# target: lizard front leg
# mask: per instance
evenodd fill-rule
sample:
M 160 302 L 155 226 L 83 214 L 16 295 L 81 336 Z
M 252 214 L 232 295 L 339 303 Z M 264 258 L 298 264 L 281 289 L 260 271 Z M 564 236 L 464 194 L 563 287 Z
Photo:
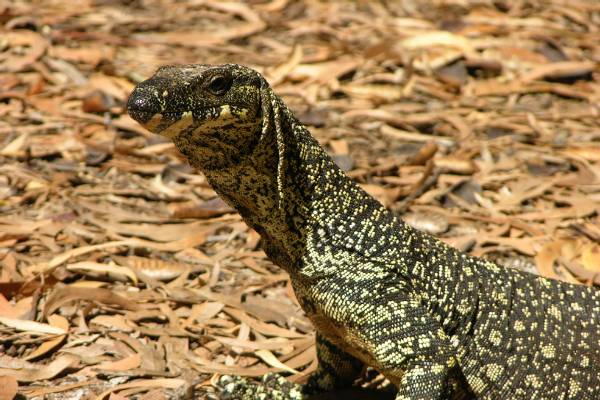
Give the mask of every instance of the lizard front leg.
M 359 360 L 339 348 L 319 333 L 317 332 L 316 345 L 318 364 L 318 368 L 309 378 L 303 389 L 306 394 L 315 394 L 351 386 L 354 381 L 360 376 L 364 368 L 364 364 Z
M 444 399 L 448 398 L 447 389 L 448 381 L 450 377 L 450 369 L 454 366 L 450 366 L 442 361 L 435 362 L 422 360 L 421 362 L 415 360 L 410 362 L 400 381 L 398 393 L 395 400 L 415 400 Z
M 317 332 L 316 345 L 318 364 L 317 370 L 310 376 L 308 382 L 303 385 L 295 384 L 276 374 L 266 374 L 260 385 L 254 384 L 243 378 L 237 377 L 223 377 L 220 384 L 223 388 L 221 398 L 226 399 L 249 400 L 261 399 L 266 400 L 303 400 L 312 395 L 350 386 L 360 376 L 364 367 L 362 362 L 340 349 Z
M 397 400 L 441 400 L 449 398 L 451 389 L 449 383 L 458 367 L 453 347 L 438 321 L 429 313 L 419 297 L 411 291 L 407 293 L 396 288 L 379 291 L 379 295 L 370 297 L 367 304 L 362 304 L 362 312 L 348 314 L 345 325 L 350 327 L 349 333 L 355 338 L 370 355 L 373 360 L 373 366 L 399 387 Z

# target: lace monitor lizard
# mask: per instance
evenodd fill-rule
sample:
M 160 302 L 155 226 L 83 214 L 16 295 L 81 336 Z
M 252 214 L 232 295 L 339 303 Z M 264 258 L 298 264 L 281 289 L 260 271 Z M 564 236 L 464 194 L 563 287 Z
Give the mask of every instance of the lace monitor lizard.
M 231 377 L 223 378 L 223 398 L 252 399 L 307 399 L 309 395 L 351 385 L 367 365 L 377 369 L 399 388 L 396 400 L 467 399 L 600 399 L 600 293 L 597 289 L 541 278 L 462 253 L 427 234 L 413 229 L 367 194 L 338 167 L 259 74 L 250 68 L 234 65 L 197 65 L 162 66 L 154 76 L 138 85 L 128 100 L 128 113 L 150 131 L 169 137 L 192 165 L 200 169 L 217 193 L 239 212 L 248 225 L 261 234 L 263 247 L 270 260 L 288 272 L 299 302 L 316 329 L 319 367 L 306 384 L 300 386 L 272 376 L 259 385 Z

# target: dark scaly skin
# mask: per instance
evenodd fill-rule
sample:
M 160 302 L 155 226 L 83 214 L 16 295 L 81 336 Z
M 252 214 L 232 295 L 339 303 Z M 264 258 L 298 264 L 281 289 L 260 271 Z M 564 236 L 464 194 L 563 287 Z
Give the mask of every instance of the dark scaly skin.
M 396 399 L 600 399 L 600 297 L 596 289 L 544 279 L 464 254 L 428 235 L 412 229 L 358 187 L 338 167 L 272 91 L 260 73 L 238 65 L 189 65 L 162 67 L 152 78 L 138 85 L 128 101 L 129 114 L 151 131 L 170 137 L 192 165 L 203 171 L 212 186 L 262 237 L 266 254 L 290 274 L 297 297 L 318 332 L 317 344 L 320 367 L 306 385 L 299 386 L 270 375 L 260 386 L 232 378 L 223 379 L 225 397 L 245 399 L 306 399 L 308 394 L 350 386 L 367 364 L 381 372 L 400 388 Z

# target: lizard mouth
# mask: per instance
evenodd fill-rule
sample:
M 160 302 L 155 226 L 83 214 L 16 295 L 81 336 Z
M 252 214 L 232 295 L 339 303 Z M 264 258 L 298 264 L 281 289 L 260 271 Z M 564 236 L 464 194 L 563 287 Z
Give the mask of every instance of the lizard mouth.
M 155 115 L 158 113 L 154 112 L 153 112 L 142 110 L 127 107 L 127 111 L 131 118 L 140 123 L 140 124 L 144 124 L 148 121 Z
M 160 121 L 167 123 L 171 123 L 176 122 L 185 115 L 191 114 L 189 110 L 165 109 L 164 100 L 159 99 L 154 92 L 146 90 L 143 88 L 135 88 L 129 98 L 126 106 L 127 112 L 131 118 L 152 131 L 155 130 L 147 126 L 153 121 L 156 128 Z

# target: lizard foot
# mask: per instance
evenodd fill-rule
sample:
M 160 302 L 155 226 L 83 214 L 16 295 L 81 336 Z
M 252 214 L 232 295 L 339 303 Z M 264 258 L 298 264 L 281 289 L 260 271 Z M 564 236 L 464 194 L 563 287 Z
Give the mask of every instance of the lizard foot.
M 281 375 L 270 373 L 263 376 L 261 383 L 256 384 L 245 378 L 236 376 L 225 375 L 220 378 L 219 385 L 221 388 L 221 400 L 303 400 L 307 398 L 303 395 L 301 385 L 290 382 Z

